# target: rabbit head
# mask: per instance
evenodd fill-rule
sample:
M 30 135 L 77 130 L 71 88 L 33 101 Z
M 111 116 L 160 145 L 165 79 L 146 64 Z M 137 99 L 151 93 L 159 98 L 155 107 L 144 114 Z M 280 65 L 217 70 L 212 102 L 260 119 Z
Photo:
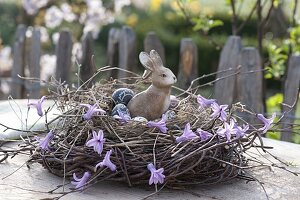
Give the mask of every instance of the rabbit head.
M 139 56 L 140 61 L 146 70 L 143 76 L 144 80 L 152 74 L 152 85 L 149 86 L 148 89 L 141 92 L 137 94 L 130 100 L 128 104 L 128 108 L 132 117 L 140 116 L 144 117 L 149 120 L 153 120 L 158 118 L 162 116 L 162 114 L 166 112 L 169 107 L 170 103 L 170 99 L 171 87 L 177 80 L 175 76 L 170 69 L 164 67 L 161 59 L 159 55 L 155 50 L 151 50 L 150 55 L 145 52 L 141 52 Z
M 174 84 L 177 80 L 176 77 L 171 70 L 163 66 L 162 60 L 161 59 L 159 55 L 155 50 L 151 50 L 150 55 L 145 52 L 141 52 L 139 55 L 139 59 L 141 63 L 146 69 L 144 73 L 143 78 L 145 79 L 152 75 L 152 84 L 157 87 L 160 88 L 169 87 Z

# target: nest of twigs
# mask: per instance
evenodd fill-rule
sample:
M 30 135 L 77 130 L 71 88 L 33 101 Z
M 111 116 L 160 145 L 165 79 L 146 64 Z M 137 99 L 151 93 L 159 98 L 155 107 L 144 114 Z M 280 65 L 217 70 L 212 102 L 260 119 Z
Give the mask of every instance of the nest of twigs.
M 242 169 L 247 163 L 243 153 L 251 147 L 256 134 L 247 134 L 242 138 L 233 138 L 230 143 L 224 138 L 217 135 L 216 130 L 224 123 L 217 119 L 210 118 L 211 108 L 200 109 L 195 97 L 191 94 L 181 99 L 178 105 L 171 109 L 176 112 L 176 117 L 167 121 L 168 133 L 162 133 L 156 128 L 150 128 L 143 122 L 129 121 L 128 123 L 122 124 L 110 115 L 113 105 L 111 94 L 121 85 L 117 82 L 107 82 L 96 85 L 89 89 L 78 89 L 73 91 L 60 85 L 56 85 L 57 89 L 47 98 L 52 98 L 63 113 L 55 119 L 45 124 L 53 130 L 54 136 L 50 143 L 50 150 L 43 150 L 38 147 L 38 142 L 33 138 L 28 142 L 36 149 L 30 158 L 29 163 L 37 162 L 41 164 L 53 174 L 63 177 L 72 177 L 74 172 L 79 176 L 88 170 L 92 175 L 88 182 L 96 182 L 106 180 L 126 182 L 129 186 L 148 183 L 151 174 L 147 168 L 147 164 L 152 163 L 158 168 L 163 168 L 165 177 L 164 186 L 175 187 L 196 184 L 208 185 L 226 181 L 236 177 L 245 177 Z M 205 141 L 197 139 L 180 143 L 176 142 L 175 138 L 182 135 L 185 124 L 190 122 L 192 130 L 200 128 L 214 134 L 211 138 Z M 91 148 L 86 146 L 86 142 L 92 138 L 92 130 L 96 131 L 100 129 L 104 131 L 105 142 L 101 156 Z M 90 104 L 97 104 L 108 113 L 107 114 L 93 116 L 91 120 L 83 120 L 82 116 L 85 112 L 85 108 L 79 105 L 83 103 Z M 104 167 L 95 169 L 96 164 L 103 159 L 105 151 L 113 150 L 110 158 L 117 168 L 114 172 Z M 138 92 L 140 85 L 137 84 L 124 85 Z

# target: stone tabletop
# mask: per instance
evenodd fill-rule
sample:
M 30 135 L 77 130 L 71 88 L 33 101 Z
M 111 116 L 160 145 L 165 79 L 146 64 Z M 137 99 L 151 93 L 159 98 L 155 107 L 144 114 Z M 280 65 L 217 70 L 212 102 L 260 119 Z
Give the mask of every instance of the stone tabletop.
M 64 184 L 63 179 L 50 173 L 39 164 L 33 164 L 28 169 L 25 163 L 28 158 L 28 155 L 18 155 L 13 158 L 9 158 L 4 162 L 0 164 L 0 200 L 13 199 L 51 199 L 61 195 L 48 193 L 48 191 L 53 190 L 58 186 Z M 159 193 L 148 198 L 149 199 L 204 199 L 217 199 L 224 200 L 241 199 L 258 200 L 267 198 L 262 188 L 258 182 L 247 182 L 244 180 L 235 180 L 226 183 L 208 186 L 194 186 L 186 189 L 174 190 L 164 189 Z M 270 199 L 300 200 L 300 194 L 298 191 L 300 187 L 300 178 L 284 170 L 273 167 L 262 167 L 248 171 L 262 183 Z M 154 187 L 129 187 L 125 184 L 112 182 L 102 182 L 94 185 L 83 192 L 70 193 L 60 199 L 80 199 L 89 200 L 110 199 L 114 200 L 129 199 L 142 199 L 150 194 L 154 192 Z M 275 147 L 269 150 L 272 154 L 292 165 L 287 169 L 300 173 L 300 145 L 264 138 L 265 145 Z M 18 113 L 22 112 L 22 115 L 27 116 L 27 100 L 15 101 L 13 105 L 7 101 L 0 102 L 0 123 L 15 127 L 25 127 L 21 123 Z M 254 156 L 267 163 L 270 160 L 276 163 L 280 163 L 270 156 L 260 151 L 252 150 L 250 156 Z M 12 131 L 3 133 L 4 128 L 0 126 L 0 140 L 8 137 L 13 133 L 15 138 L 19 133 Z M 5 142 L 1 148 L 17 148 L 17 142 Z M 64 190 L 67 191 L 72 187 L 66 179 Z M 36 119 L 27 123 L 27 128 L 33 123 L 40 124 L 43 122 L 36 122 Z M 61 188 L 54 192 L 62 192 Z M 54 102 L 48 102 L 49 107 Z M 53 118 L 57 111 L 54 111 Z

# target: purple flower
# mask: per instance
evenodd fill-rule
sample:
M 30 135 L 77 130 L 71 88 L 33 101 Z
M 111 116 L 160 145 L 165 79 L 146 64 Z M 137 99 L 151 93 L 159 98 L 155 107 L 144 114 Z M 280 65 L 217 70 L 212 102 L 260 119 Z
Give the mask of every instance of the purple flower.
M 200 105 L 200 106 L 204 108 L 209 106 L 214 103 L 216 103 L 216 100 L 214 99 L 207 99 L 200 95 L 197 96 L 197 101 Z
M 84 187 L 82 186 L 84 186 L 88 183 L 87 182 L 91 175 L 90 172 L 85 172 L 83 176 L 81 177 L 83 178 L 78 178 L 74 172 L 73 175 L 73 179 L 76 181 L 71 181 L 71 184 L 75 186 L 76 189 L 83 190 Z
M 44 96 L 42 96 L 41 99 L 36 102 L 28 103 L 28 105 L 27 103 L 28 107 L 33 106 L 36 108 L 37 112 L 37 113 L 39 116 L 43 116 L 42 105 L 42 104 L 44 101 L 46 97 Z
M 162 118 L 161 120 L 157 122 L 151 121 L 150 120 L 147 124 L 148 127 L 153 127 L 157 128 L 163 133 L 167 133 L 168 128 L 166 126 L 167 116 L 164 114 L 163 113 Z
M 113 118 L 117 119 L 122 124 L 127 123 L 130 119 L 131 121 L 131 119 L 130 115 L 126 114 L 125 114 L 119 110 L 117 110 L 118 114 L 119 115 L 114 115 Z
M 53 139 L 54 135 L 53 134 L 53 130 L 50 130 L 47 134 L 45 138 L 43 139 L 38 138 L 40 137 L 35 137 L 35 139 L 39 142 L 39 146 L 41 149 L 50 151 L 49 144 L 49 142 Z
M 176 138 L 176 142 L 178 143 L 183 142 L 185 141 L 194 139 L 198 137 L 190 128 L 190 123 L 187 123 L 185 126 L 185 128 L 182 135 Z
M 229 125 L 226 121 L 224 124 L 224 128 L 220 128 L 217 130 L 217 134 L 221 136 L 222 137 L 226 137 L 227 141 L 230 142 L 231 140 L 231 135 L 236 133 L 236 130 L 234 128 L 235 124 L 233 120 L 230 120 L 230 124 Z
M 198 128 L 196 131 L 199 135 L 201 139 L 201 141 L 205 141 L 212 137 L 213 136 L 210 132 L 202 130 L 201 128 Z
M 102 130 L 99 130 L 97 135 L 96 131 L 91 132 L 93 133 L 93 138 L 86 142 L 86 146 L 90 147 L 94 147 L 94 151 L 96 151 L 100 155 L 103 150 L 103 145 L 105 141 L 104 135 Z
M 104 114 L 106 113 L 103 109 L 99 108 L 98 107 L 96 104 L 92 105 L 86 104 L 81 104 L 79 105 L 84 106 L 88 108 L 88 111 L 83 115 L 83 119 L 86 120 L 90 120 L 94 114 L 100 112 L 100 114 Z
M 157 170 L 156 170 L 155 166 L 151 163 L 147 165 L 148 170 L 152 173 L 151 174 L 149 181 L 149 185 L 154 184 L 152 183 L 157 184 L 158 182 L 162 184 L 164 181 L 165 175 L 163 175 L 164 169 L 165 168 L 161 168 Z
M 105 166 L 107 167 L 112 171 L 116 171 L 116 165 L 111 162 L 110 158 L 112 151 L 112 150 L 108 151 L 107 150 L 105 157 L 102 162 L 98 163 L 95 167 L 96 167 L 96 170 L 99 166 L 101 167 Z
M 235 133 L 237 138 L 243 137 L 246 133 L 247 130 L 248 132 L 249 127 L 248 123 L 247 125 L 243 124 L 243 128 L 239 126 L 236 125 L 235 128 Z
M 264 126 L 263 127 L 258 129 L 258 130 L 264 132 L 262 133 L 266 133 L 270 128 L 270 127 L 274 120 L 276 116 L 276 113 L 273 113 L 271 118 L 268 119 L 266 118 L 261 114 L 257 114 L 257 118 L 261 120 L 264 124 Z
M 213 112 L 210 116 L 214 118 L 218 118 L 217 117 L 222 121 L 226 121 L 227 117 L 227 114 L 225 110 L 228 108 L 228 105 L 219 105 L 216 103 L 212 103 L 211 105 Z

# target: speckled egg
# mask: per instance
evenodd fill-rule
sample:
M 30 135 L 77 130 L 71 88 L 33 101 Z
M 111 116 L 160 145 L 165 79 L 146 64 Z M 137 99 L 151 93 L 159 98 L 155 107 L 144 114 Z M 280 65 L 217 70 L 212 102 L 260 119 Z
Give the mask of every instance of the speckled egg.
M 127 107 L 123 104 L 118 104 L 113 108 L 112 112 L 112 116 L 117 115 L 118 115 L 118 111 L 123 113 L 125 115 L 129 115 L 130 117 L 130 113 Z
M 168 120 L 172 120 L 176 118 L 176 114 L 175 111 L 171 110 L 169 110 L 165 113 L 166 115 Z
M 116 90 L 115 90 L 112 95 L 112 98 L 115 104 L 115 105 L 120 104 L 122 104 L 127 105 L 130 100 L 131 100 L 134 95 L 134 93 L 131 89 L 125 88 L 120 88 Z
M 132 120 L 134 121 L 141 122 L 147 122 L 149 121 L 145 118 L 140 116 L 136 116 L 138 117 L 134 117 Z

